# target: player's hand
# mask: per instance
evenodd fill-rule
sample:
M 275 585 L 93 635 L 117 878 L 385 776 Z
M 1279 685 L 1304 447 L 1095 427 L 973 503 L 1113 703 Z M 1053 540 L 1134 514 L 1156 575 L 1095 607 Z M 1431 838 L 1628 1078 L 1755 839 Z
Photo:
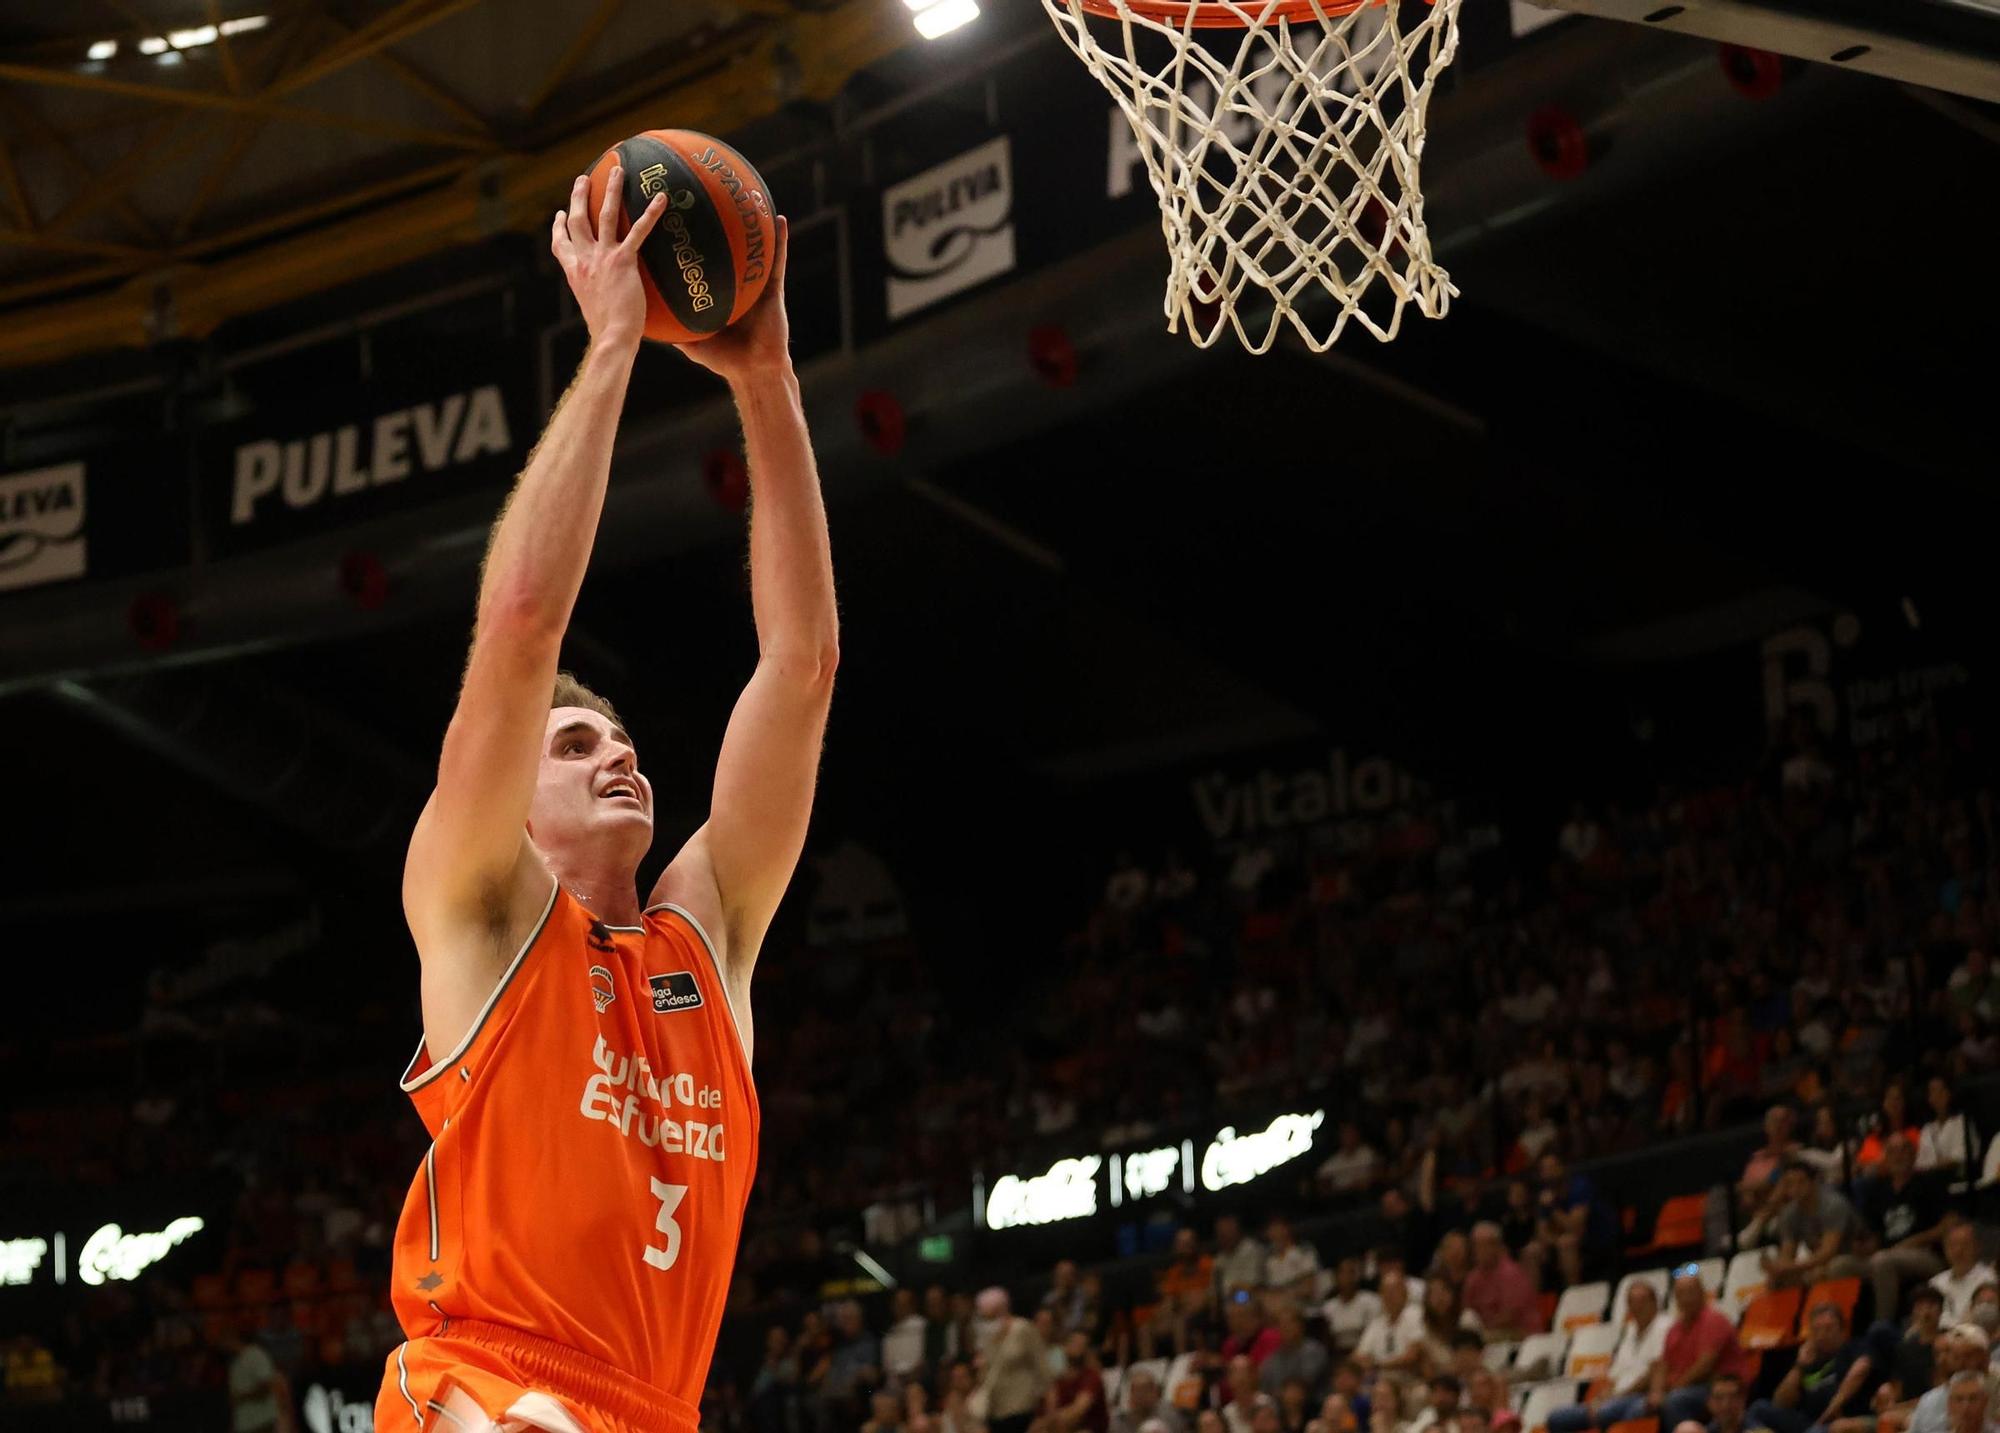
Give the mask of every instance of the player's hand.
M 550 249 L 562 268 L 585 319 L 593 345 L 628 347 L 635 352 L 646 323 L 646 296 L 638 265 L 638 249 L 665 210 L 665 194 L 656 194 L 622 240 L 617 236 L 617 218 L 622 200 L 623 167 L 614 165 L 608 176 L 600 211 L 594 221 L 589 211 L 589 176 L 575 179 L 568 209 L 554 214 Z
M 733 383 L 756 377 L 759 373 L 781 371 L 789 367 L 789 329 L 783 291 L 788 255 L 788 221 L 782 216 L 776 217 L 773 265 L 761 297 L 737 322 L 705 339 L 675 346 L 692 361 Z

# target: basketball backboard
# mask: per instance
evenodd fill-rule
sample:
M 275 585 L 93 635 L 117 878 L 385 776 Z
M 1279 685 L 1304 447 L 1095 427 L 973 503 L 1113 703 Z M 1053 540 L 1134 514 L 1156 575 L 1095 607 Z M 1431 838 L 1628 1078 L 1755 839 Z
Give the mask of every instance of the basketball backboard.
M 1611 18 L 1850 69 L 1971 98 L 2000 103 L 2000 0 L 1533 0 L 1545 8 Z

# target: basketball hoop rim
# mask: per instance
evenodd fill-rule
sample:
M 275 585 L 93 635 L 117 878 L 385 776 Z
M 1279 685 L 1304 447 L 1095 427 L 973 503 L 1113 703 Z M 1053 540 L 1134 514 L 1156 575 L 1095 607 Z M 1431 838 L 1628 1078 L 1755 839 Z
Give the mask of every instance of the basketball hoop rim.
M 1323 17 L 1341 18 L 1370 5 L 1394 4 L 1396 0 L 1317 0 L 1253 0 L 1238 0 L 1234 6 L 1217 0 L 1074 0 L 1083 11 L 1100 18 L 1122 20 L 1129 16 L 1182 29 L 1243 29 L 1275 22 L 1312 23 Z

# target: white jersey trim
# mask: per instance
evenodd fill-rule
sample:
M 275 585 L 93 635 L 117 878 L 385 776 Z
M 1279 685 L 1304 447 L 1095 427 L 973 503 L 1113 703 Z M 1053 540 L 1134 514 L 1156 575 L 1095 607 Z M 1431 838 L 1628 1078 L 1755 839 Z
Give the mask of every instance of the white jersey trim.
M 646 915 L 663 909 L 678 915 L 690 925 L 698 936 L 715 972 L 718 983 L 722 990 L 740 1053 L 744 1060 L 746 1077 L 750 1069 L 750 1055 L 744 1039 L 742 1025 L 737 1012 L 735 998 L 725 969 L 712 940 L 702 924 L 693 914 L 680 905 L 670 902 L 662 902 L 645 908 Z
M 501 996 L 509 985 L 529 951 L 539 938 L 553 910 L 560 886 L 552 877 L 550 893 L 542 913 L 510 964 L 500 977 L 472 1025 L 453 1050 L 444 1059 L 434 1059 L 430 1069 L 412 1081 L 409 1074 L 426 1052 L 425 1036 L 420 1038 L 417 1048 L 405 1070 L 399 1087 L 406 1093 L 411 1093 L 434 1080 L 463 1056 L 484 1025 Z

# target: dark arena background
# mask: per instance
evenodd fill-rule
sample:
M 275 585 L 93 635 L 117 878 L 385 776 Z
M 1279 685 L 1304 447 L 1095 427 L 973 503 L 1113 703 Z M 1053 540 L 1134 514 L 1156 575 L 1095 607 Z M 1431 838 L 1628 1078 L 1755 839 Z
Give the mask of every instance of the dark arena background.
M 389 1237 L 428 1141 L 397 1081 L 421 1023 L 398 874 L 460 680 L 485 534 L 585 341 L 546 232 L 571 178 L 623 136 L 664 125 L 721 134 L 760 168 L 792 230 L 787 302 L 832 530 L 843 654 L 812 831 L 756 980 L 762 1157 L 701 1415 L 719 1433 L 983 1433 L 989 1320 L 972 1296 L 1000 1284 L 1043 1343 L 1035 1433 L 1536 1433 L 1581 1397 L 1629 1392 L 1628 1292 L 1693 1262 L 1740 1348 L 1750 1425 L 1798 1433 L 1832 1415 L 1790 1373 L 1873 1360 L 1841 1412 L 1935 1433 L 1952 1369 L 1987 1369 L 2000 1126 L 2000 837 L 1994 806 L 2000 9 L 1978 0 L 1465 3 L 1461 48 L 1432 105 L 1423 179 L 1435 250 L 1461 292 L 1445 318 L 1256 357 L 1165 331 L 1160 213 L 1121 116 L 1029 0 L 950 1 L 956 29 L 898 0 L 12 0 L 0 5 L 0 736 L 8 766 L 0 987 L 0 1429 L 368 1430 L 390 1351 Z M 563 660 L 624 710 L 659 796 L 658 866 L 703 816 L 721 726 L 752 664 L 741 446 L 723 387 L 672 351 L 644 351 L 626 404 L 603 527 Z M 319 484 L 278 479 L 283 444 L 319 439 L 353 458 Z M 1623 1433 L 1670 1432 L 1683 1364 Z M 1394 1314 L 1403 1272 L 1426 1281 L 1422 1332 Z

